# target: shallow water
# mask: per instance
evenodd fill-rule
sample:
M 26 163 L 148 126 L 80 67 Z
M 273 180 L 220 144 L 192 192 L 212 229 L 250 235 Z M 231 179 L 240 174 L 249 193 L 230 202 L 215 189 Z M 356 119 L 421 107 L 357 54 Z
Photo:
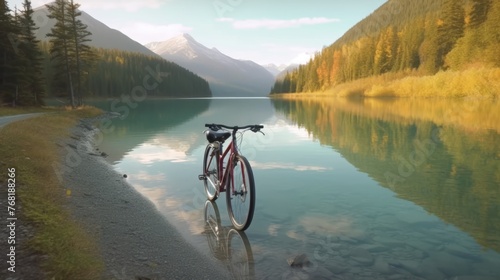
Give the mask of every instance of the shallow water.
M 234 278 L 277 279 L 413 279 L 460 279 L 466 275 L 494 280 L 500 273 L 500 131 L 499 104 L 490 102 L 375 100 L 341 100 L 199 99 L 145 101 L 130 109 L 123 120 L 114 119 L 112 132 L 105 133 L 100 149 L 109 154 L 108 158 L 118 171 L 128 175 L 128 182 L 155 204 L 157 208 L 200 251 L 224 264 Z M 252 225 L 243 235 L 231 229 L 223 195 L 216 201 L 216 205 L 206 203 L 202 182 L 197 177 L 200 173 L 206 142 L 203 134 L 204 124 L 217 122 L 231 125 L 264 124 L 266 135 L 245 133 L 240 150 L 251 162 L 256 182 L 256 209 Z M 305 253 L 311 264 L 300 268 L 291 268 L 286 260 Z M 215 217 L 211 226 L 204 225 L 204 210 L 214 217 L 218 208 L 220 225 Z M 101 107 L 109 110 L 109 103 L 100 103 Z

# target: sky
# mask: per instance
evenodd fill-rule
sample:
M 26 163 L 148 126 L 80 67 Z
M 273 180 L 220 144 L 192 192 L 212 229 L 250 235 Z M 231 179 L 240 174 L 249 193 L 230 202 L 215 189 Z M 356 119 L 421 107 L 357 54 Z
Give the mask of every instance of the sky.
M 277 65 L 302 62 L 314 53 L 331 44 L 340 37 L 350 28 L 383 4 L 387 0 L 359 0 L 351 1 L 329 0 L 131 0 L 77 0 L 75 2 L 81 4 L 81 9 L 108 26 L 118 30 L 142 44 L 163 41 L 183 33 L 188 33 L 200 43 L 210 48 L 214 47 L 225 54 L 237 59 L 252 60 L 263 65 L 273 63 Z M 22 0 L 7 0 L 10 8 L 22 9 Z M 32 0 L 32 6 L 35 8 L 53 1 L 39 0 Z

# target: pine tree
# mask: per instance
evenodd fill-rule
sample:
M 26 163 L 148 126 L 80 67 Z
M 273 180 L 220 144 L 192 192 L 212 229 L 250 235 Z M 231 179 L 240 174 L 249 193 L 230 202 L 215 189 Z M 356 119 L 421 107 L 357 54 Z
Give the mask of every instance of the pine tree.
M 94 62 L 96 57 L 91 48 L 86 43 L 92 40 L 88 37 L 93 34 L 87 30 L 87 25 L 83 24 L 78 18 L 82 13 L 77 9 L 81 6 L 72 0 L 67 4 L 68 24 L 70 26 L 71 40 L 73 47 L 75 63 L 75 85 L 77 101 L 78 106 L 81 106 L 83 102 L 82 98 L 83 92 L 82 84 L 88 74 L 85 70 L 89 70 Z
M 489 61 L 493 63 L 496 67 L 500 67 L 500 19 L 500 1 L 493 1 L 490 9 L 488 12 L 487 19 L 484 24 L 484 29 L 485 39 L 487 46 L 485 49 L 485 58 Z
M 11 15 L 6 1 L 2 0 L 0 2 L 0 102 L 14 102 L 15 98 L 17 74 L 17 65 L 16 63 L 18 47 L 17 36 L 18 31 Z
M 72 58 L 70 57 L 71 39 L 70 29 L 67 24 L 66 6 L 68 4 L 66 0 L 57 0 L 51 5 L 46 5 L 50 13 L 48 17 L 57 21 L 51 31 L 46 36 L 50 38 L 51 48 L 50 50 L 51 58 L 54 63 L 55 70 L 53 82 L 53 88 L 63 92 L 68 90 L 69 92 L 70 101 L 72 108 L 76 108 L 73 78 Z
M 480 26 L 482 23 L 486 21 L 487 17 L 488 11 L 490 8 L 492 3 L 490 2 L 493 0 L 472 0 L 473 4 L 472 10 L 470 14 L 470 25 L 472 28 L 476 28 Z
M 385 73 L 389 71 L 391 67 L 390 62 L 392 54 L 387 50 L 390 50 L 389 46 L 390 44 L 389 39 L 390 33 L 388 28 L 387 32 L 381 33 L 376 46 L 375 56 L 374 63 L 374 74 L 381 74 Z
M 464 35 L 465 19 L 465 14 L 464 9 L 460 1 L 452 0 L 444 0 L 442 11 L 442 16 L 440 19 L 438 29 L 438 50 L 437 63 L 438 67 L 444 67 L 444 61 L 446 56 L 453 48 L 458 39 L 459 39 Z
M 36 39 L 35 32 L 38 29 L 33 21 L 32 16 L 34 12 L 31 6 L 31 1 L 25 0 L 23 4 L 24 9 L 19 18 L 20 36 L 20 61 L 23 67 L 23 73 L 20 73 L 23 78 L 19 83 L 22 90 L 22 103 L 30 105 L 42 105 L 44 92 L 42 73 L 42 54 L 39 48 L 40 41 Z

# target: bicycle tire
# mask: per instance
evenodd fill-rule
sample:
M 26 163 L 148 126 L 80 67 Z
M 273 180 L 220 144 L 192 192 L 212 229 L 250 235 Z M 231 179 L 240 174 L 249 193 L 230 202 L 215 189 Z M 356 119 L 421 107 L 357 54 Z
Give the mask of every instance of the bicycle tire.
M 233 163 L 233 171 L 229 174 L 230 178 L 227 179 L 226 194 L 226 201 L 230 219 L 233 225 L 236 230 L 242 231 L 248 228 L 252 221 L 255 207 L 255 184 L 252 169 L 247 159 L 242 156 L 236 156 Z M 245 204 L 244 210 L 239 204 Z
M 219 167 L 218 160 L 220 151 L 217 144 L 212 143 L 207 145 L 204 156 L 203 164 L 204 186 L 205 192 L 209 201 L 214 201 L 218 198 L 219 192 L 218 180 L 219 176 Z
M 226 257 L 225 247 L 223 243 L 221 243 L 220 236 L 224 230 L 221 224 L 221 220 L 219 211 L 218 207 L 216 203 L 209 200 L 205 201 L 204 214 L 204 218 L 205 228 L 204 233 L 207 239 L 209 249 L 216 258 L 223 261 Z
M 254 279 L 255 273 L 253 253 L 251 247 L 250 243 L 244 231 L 239 231 L 232 229 L 228 232 L 227 241 L 227 258 L 229 262 L 229 266 L 230 272 L 234 279 Z

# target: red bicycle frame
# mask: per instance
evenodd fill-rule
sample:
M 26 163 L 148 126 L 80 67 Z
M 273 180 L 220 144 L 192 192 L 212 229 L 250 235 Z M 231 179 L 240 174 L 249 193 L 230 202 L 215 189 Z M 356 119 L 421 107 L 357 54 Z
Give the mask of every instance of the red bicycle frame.
M 258 132 L 265 127 L 262 125 L 230 126 L 219 124 L 204 124 L 208 129 L 204 132 L 209 143 L 206 147 L 203 162 L 203 174 L 198 176 L 199 180 L 203 180 L 204 184 L 205 192 L 209 201 L 215 201 L 222 192 L 226 192 L 226 202 L 230 219 L 236 230 L 245 230 L 250 224 L 253 217 L 255 206 L 255 183 L 252 170 L 249 162 L 245 157 L 239 154 L 237 134 L 238 130 L 242 130 L 241 134 L 247 131 Z M 223 144 L 231 137 L 228 147 L 224 149 Z M 222 128 L 227 130 L 220 131 Z
M 229 172 L 232 172 L 233 168 L 228 168 L 234 166 L 234 161 L 238 153 L 236 141 L 236 131 L 232 131 L 232 137 L 231 142 L 224 152 L 217 157 L 218 163 L 218 170 L 224 170 L 224 160 L 229 154 L 229 158 L 226 167 L 225 171 L 219 173 L 219 177 L 218 179 L 220 183 L 219 188 L 219 192 L 226 192 L 226 186 L 229 175 Z M 219 151 L 223 150 L 223 143 L 219 141 Z M 243 180 L 245 180 L 245 173 L 244 166 L 241 166 L 243 175 Z M 234 179 L 231 175 L 232 185 L 234 189 Z M 242 183 L 246 185 L 245 181 Z

